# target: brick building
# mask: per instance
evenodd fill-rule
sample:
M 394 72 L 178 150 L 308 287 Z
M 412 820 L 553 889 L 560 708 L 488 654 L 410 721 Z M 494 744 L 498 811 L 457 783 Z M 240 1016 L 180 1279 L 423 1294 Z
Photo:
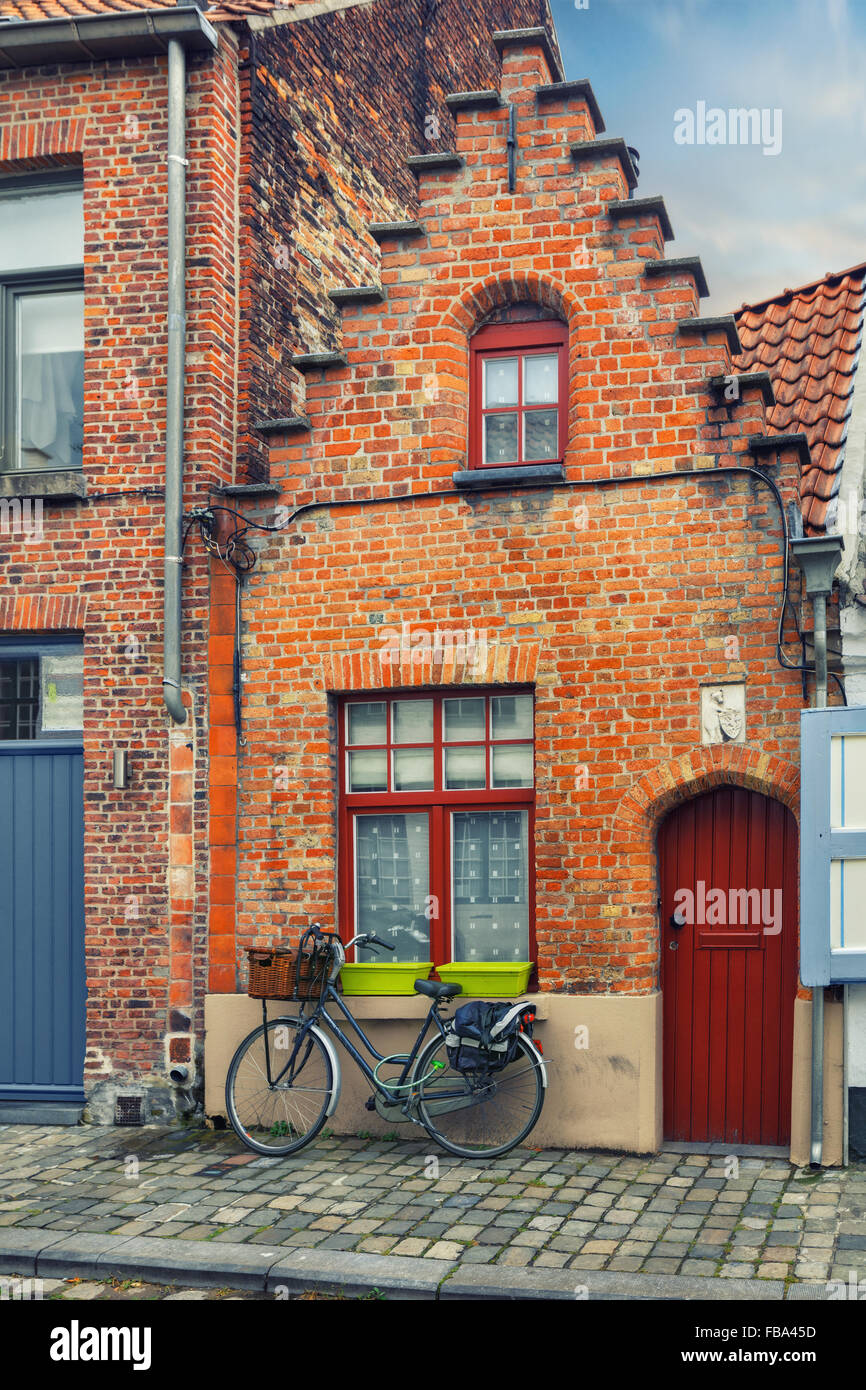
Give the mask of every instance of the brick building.
M 236 982 L 222 949 L 227 905 L 219 895 L 234 866 L 231 842 L 220 835 L 221 799 L 234 779 L 225 726 L 233 708 L 231 685 L 208 679 L 208 651 L 216 662 L 227 640 L 208 629 L 209 586 L 225 572 L 192 537 L 179 579 L 180 512 L 206 508 L 220 490 L 268 478 L 267 431 L 303 397 L 295 358 L 310 343 L 331 348 L 340 312 L 325 292 L 379 259 L 371 223 L 392 221 L 415 196 L 415 177 L 404 156 L 428 152 L 453 129 L 445 91 L 496 85 L 501 63 L 489 33 L 540 22 L 540 0 L 316 0 L 275 9 L 261 0 L 231 0 L 207 11 L 150 0 L 2 0 L 0 7 L 0 291 L 3 301 L 0 654 L 0 802 L 4 824 L 0 1100 L 4 1117 L 75 1119 L 87 1095 L 91 1117 L 111 1121 L 119 1098 L 132 1118 L 164 1115 L 190 1106 L 200 1057 L 205 971 L 219 989 Z M 179 1089 L 167 1079 L 171 1066 L 188 1069 Z
M 281 9 L 246 0 L 209 9 L 66 0 L 0 0 L 0 286 L 6 307 L 3 381 L 0 811 L 5 877 L 0 1113 L 114 1119 L 115 1107 L 150 1118 L 192 1106 L 205 1060 L 206 1113 L 221 1115 L 226 1059 L 258 1013 L 244 993 L 247 945 L 292 940 L 313 916 L 351 935 L 377 926 L 407 962 L 531 963 L 541 1039 L 556 1068 L 536 1142 L 651 1150 L 665 1138 L 808 1144 L 810 1004 L 797 979 L 798 718 L 808 694 L 808 616 L 787 551 L 795 516 L 822 535 L 843 482 L 863 494 L 855 367 L 863 316 L 863 267 L 722 318 L 701 317 L 704 276 L 697 257 L 667 259 L 672 230 L 662 198 L 643 195 L 626 142 L 608 136 L 588 81 L 565 82 L 544 0 L 303 0 Z M 825 1161 L 842 1153 L 841 1006 L 828 999 L 825 1055 Z M 400 1048 L 421 1001 L 373 996 L 356 1004 L 385 1049 Z M 857 525 L 847 555 L 841 627 L 857 647 Z M 351 1075 L 335 1124 L 376 1126 Z M 675 916 L 682 888 L 694 889 L 687 930 Z
M 289 939 L 313 916 L 343 932 L 390 931 L 400 959 L 422 963 L 529 961 L 545 1052 L 554 1058 L 550 1093 L 533 1142 L 651 1151 L 664 1139 L 786 1144 L 808 1157 L 810 1006 L 797 974 L 799 731 L 810 620 L 788 552 L 795 516 L 820 535 L 839 482 L 863 311 L 863 267 L 728 317 L 701 317 L 705 282 L 698 258 L 665 258 L 672 231 L 662 198 L 635 192 L 636 172 L 626 142 L 608 136 L 588 82 L 565 82 L 544 33 L 497 34 L 502 78 L 490 89 L 445 94 L 456 124 L 450 147 L 413 165 L 419 186 L 393 227 L 377 229 L 382 258 L 328 279 L 320 290 L 343 310 L 332 333 L 311 332 L 296 363 L 306 380 L 291 417 L 272 422 L 267 494 L 244 505 L 244 517 L 271 530 L 243 533 L 255 559 L 242 590 L 243 744 L 225 735 L 238 787 L 213 809 L 214 836 L 238 845 L 216 890 L 226 910 L 219 923 L 208 1007 L 207 1111 L 219 1114 L 227 1057 L 258 1015 L 243 993 L 245 947 Z M 839 1161 L 842 1130 L 840 1005 L 827 999 L 824 1161 Z M 405 1049 L 425 1000 L 357 999 L 383 1051 Z M 226 689 L 237 618 L 230 578 L 214 589 L 212 689 Z M 365 1088 L 348 1066 L 337 1128 L 392 1127 L 364 1112 Z M 675 915 L 684 884 L 692 894 L 688 931 Z

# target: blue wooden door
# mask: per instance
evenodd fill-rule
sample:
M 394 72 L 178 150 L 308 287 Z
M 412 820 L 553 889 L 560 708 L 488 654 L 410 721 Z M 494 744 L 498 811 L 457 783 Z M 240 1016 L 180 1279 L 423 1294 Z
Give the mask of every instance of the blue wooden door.
M 84 941 L 83 852 L 83 754 L 79 745 L 34 742 L 0 747 L 0 1101 L 82 1102 L 86 991 Z

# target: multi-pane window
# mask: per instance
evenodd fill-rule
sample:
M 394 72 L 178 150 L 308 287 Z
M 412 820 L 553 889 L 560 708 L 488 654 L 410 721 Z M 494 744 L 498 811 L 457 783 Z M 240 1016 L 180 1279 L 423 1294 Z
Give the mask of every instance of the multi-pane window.
M 80 644 L 59 643 L 26 650 L 0 645 L 0 741 L 36 740 L 62 737 L 83 729 L 83 651 Z
M 564 452 L 566 408 L 566 325 L 555 320 L 494 326 L 479 331 L 472 340 L 472 370 L 470 412 L 470 463 L 477 467 L 499 467 L 561 461 Z
M 65 177 L 45 180 L 0 179 L 0 467 L 6 471 L 78 470 L 82 467 L 84 343 L 83 246 L 83 206 L 80 180 Z
M 447 694 L 350 699 L 342 706 L 340 722 L 342 868 L 341 877 L 341 918 L 345 937 L 370 930 L 396 946 L 392 960 L 421 962 L 530 960 L 531 943 L 532 871 L 531 847 L 534 788 L 533 696 L 526 691 L 511 693 Z

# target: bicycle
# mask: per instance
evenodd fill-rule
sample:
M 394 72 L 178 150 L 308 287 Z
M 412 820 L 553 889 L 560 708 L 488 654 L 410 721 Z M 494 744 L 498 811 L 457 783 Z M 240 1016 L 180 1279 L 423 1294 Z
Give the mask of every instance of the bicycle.
M 374 1088 L 366 1107 L 397 1123 L 410 1122 L 423 1127 L 434 1141 L 457 1157 L 501 1156 L 522 1142 L 538 1122 L 547 1086 L 547 1074 L 539 1049 L 522 1033 L 517 1034 L 517 1057 L 501 1070 L 464 1073 L 450 1067 L 442 1009 L 463 990 L 461 985 L 416 979 L 414 991 L 432 1000 L 410 1052 L 386 1056 L 378 1052 L 335 988 L 347 949 L 336 935 L 314 925 L 306 931 L 298 949 L 296 983 L 300 976 L 304 942 L 312 937 L 314 953 L 327 943 L 316 1001 L 302 999 L 299 1016 L 285 1015 L 268 1019 L 266 998 L 261 998 L 263 1022 L 241 1042 L 231 1061 L 226 1080 L 226 1110 L 232 1126 L 244 1145 L 260 1154 L 285 1157 L 312 1142 L 336 1108 L 341 1091 L 341 1065 L 329 1033 L 341 1043 Z M 335 1004 L 376 1064 L 371 1066 L 325 1007 Z M 355 936 L 347 946 L 395 949 L 369 932 Z M 400 1068 L 398 1076 L 385 1079 L 379 1074 L 384 1067 Z M 308 1001 L 315 1003 L 312 1013 L 305 1015 Z M 434 1034 L 425 1046 L 431 1026 Z

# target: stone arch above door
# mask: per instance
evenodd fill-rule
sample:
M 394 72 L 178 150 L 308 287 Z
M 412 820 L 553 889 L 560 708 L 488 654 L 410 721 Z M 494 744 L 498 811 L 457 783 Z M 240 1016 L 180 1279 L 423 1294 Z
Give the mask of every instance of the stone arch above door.
M 695 748 L 691 753 L 653 766 L 622 793 L 613 818 L 608 854 L 615 868 L 615 884 L 609 894 L 608 912 L 634 935 L 644 952 L 656 956 L 653 972 L 658 987 L 658 946 L 659 938 L 657 832 L 666 814 L 682 802 L 723 785 L 737 785 L 778 800 L 799 819 L 799 769 L 787 760 L 754 750 L 743 744 Z
M 799 769 L 787 760 L 752 749 L 744 744 L 694 749 L 692 753 L 655 766 L 633 783 L 622 796 L 616 810 L 611 838 L 611 852 L 619 856 L 644 855 L 647 869 L 652 875 L 656 832 L 664 816 L 680 802 L 725 784 L 739 785 L 778 800 L 799 818 Z

